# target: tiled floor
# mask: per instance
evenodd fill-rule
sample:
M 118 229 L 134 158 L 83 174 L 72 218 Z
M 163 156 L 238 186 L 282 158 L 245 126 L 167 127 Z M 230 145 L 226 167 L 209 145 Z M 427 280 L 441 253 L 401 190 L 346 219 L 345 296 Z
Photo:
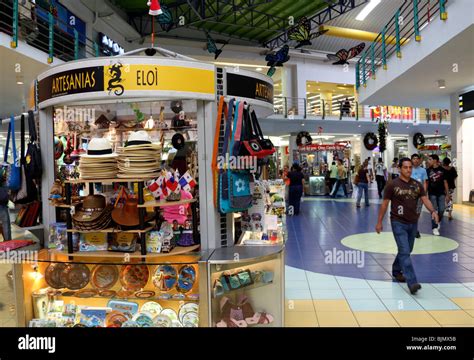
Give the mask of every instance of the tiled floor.
M 361 234 L 360 239 L 368 238 L 364 234 L 374 232 L 379 200 L 374 201 L 369 208 L 356 209 L 353 199 L 339 199 L 335 201 L 324 198 L 306 198 L 303 203 L 300 216 L 287 218 L 288 238 L 286 254 L 286 291 L 285 326 L 358 327 L 433 327 L 474 326 L 474 208 L 455 206 L 455 220 L 449 222 L 444 219 L 441 234 L 456 245 L 436 244 L 430 234 L 429 214 L 422 214 L 419 227 L 423 235 L 418 241 L 422 254 L 412 256 L 415 269 L 423 288 L 414 296 L 410 294 L 405 284 L 393 282 L 391 276 L 391 265 L 395 255 L 390 252 L 390 246 L 386 247 L 388 253 L 383 253 L 379 245 L 376 249 L 364 248 L 362 264 L 356 257 L 337 258 L 338 251 L 347 252 L 353 250 L 341 244 L 341 240 L 351 235 Z M 390 225 L 387 216 L 384 223 L 384 230 L 390 235 Z M 371 242 L 361 241 L 365 246 Z M 387 235 L 385 241 L 391 241 Z

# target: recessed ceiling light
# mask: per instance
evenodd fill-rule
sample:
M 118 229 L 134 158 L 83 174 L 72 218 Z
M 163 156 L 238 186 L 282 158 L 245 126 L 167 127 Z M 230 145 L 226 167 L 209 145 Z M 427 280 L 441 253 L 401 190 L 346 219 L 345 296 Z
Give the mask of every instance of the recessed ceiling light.
M 19 85 L 22 85 L 25 84 L 21 81 L 17 81 L 18 86 Z
M 381 0 L 370 0 L 370 1 L 361 11 L 358 15 L 357 14 L 356 20 L 360 21 L 364 21 L 367 16 L 373 11 L 376 6 L 380 4 Z
M 440 89 L 444 89 L 446 88 L 446 84 L 445 80 L 437 80 L 437 84 L 439 88 Z
M 322 89 L 319 88 L 316 90 L 320 91 Z
M 260 67 L 256 68 L 256 71 L 260 71 L 264 70 Z
M 302 124 L 300 125 L 304 127 L 306 125 L 304 123 L 300 123 Z

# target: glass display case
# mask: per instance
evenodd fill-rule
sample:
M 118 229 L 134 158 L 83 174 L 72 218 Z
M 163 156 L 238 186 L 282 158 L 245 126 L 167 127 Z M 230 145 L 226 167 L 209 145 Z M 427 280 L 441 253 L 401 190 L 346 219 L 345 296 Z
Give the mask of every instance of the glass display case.
M 327 193 L 326 190 L 326 184 L 325 177 L 323 176 L 310 176 L 309 179 L 309 195 L 324 195 Z
M 142 256 L 125 254 L 121 256 L 102 254 L 76 254 L 72 256 L 50 250 L 41 250 L 37 263 L 16 265 L 22 288 L 20 292 L 23 298 L 17 304 L 24 304 L 19 326 L 40 327 L 190 327 L 207 326 L 207 309 L 200 306 L 201 302 L 207 304 L 207 283 L 206 268 L 207 252 L 172 255 L 159 254 Z
M 211 285 L 209 299 L 209 325 L 213 327 L 282 327 L 284 323 L 283 301 L 284 297 L 284 245 L 276 246 L 239 246 L 232 248 L 224 248 L 216 249 L 209 258 L 208 264 L 209 284 Z

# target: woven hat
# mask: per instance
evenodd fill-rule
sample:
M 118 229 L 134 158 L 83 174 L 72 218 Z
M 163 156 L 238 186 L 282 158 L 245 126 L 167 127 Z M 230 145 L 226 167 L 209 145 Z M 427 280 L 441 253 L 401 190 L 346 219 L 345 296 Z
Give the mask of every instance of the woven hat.
M 101 195 L 90 195 L 85 197 L 83 203 L 77 206 L 75 213 L 72 217 L 74 225 L 78 230 L 98 230 L 103 229 L 109 226 L 111 222 L 111 213 L 113 208 L 111 205 L 107 205 L 106 198 Z
M 88 145 L 87 154 L 80 155 L 82 160 L 87 158 L 92 159 L 112 158 L 117 157 L 117 154 L 113 152 L 112 147 L 108 139 L 104 138 L 92 138 Z
M 112 218 L 116 224 L 126 227 L 135 227 L 139 225 L 139 217 L 138 200 L 136 199 L 128 198 L 122 207 L 117 207 L 113 209 L 112 214 Z M 145 222 L 151 221 L 153 218 L 153 214 L 145 214 Z

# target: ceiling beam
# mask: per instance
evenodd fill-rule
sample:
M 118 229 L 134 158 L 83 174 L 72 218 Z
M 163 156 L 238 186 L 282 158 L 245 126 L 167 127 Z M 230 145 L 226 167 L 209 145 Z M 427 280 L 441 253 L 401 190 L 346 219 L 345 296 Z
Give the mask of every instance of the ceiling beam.
M 368 2 L 368 0 L 338 0 L 340 1 L 334 4 L 330 4 L 324 9 L 318 12 L 314 15 L 307 18 L 310 20 L 312 29 L 316 28 L 330 20 L 332 20 L 364 4 Z M 266 47 L 272 49 L 278 48 L 289 42 L 288 31 L 292 26 L 288 26 L 286 30 L 278 36 L 271 39 L 262 44 Z

